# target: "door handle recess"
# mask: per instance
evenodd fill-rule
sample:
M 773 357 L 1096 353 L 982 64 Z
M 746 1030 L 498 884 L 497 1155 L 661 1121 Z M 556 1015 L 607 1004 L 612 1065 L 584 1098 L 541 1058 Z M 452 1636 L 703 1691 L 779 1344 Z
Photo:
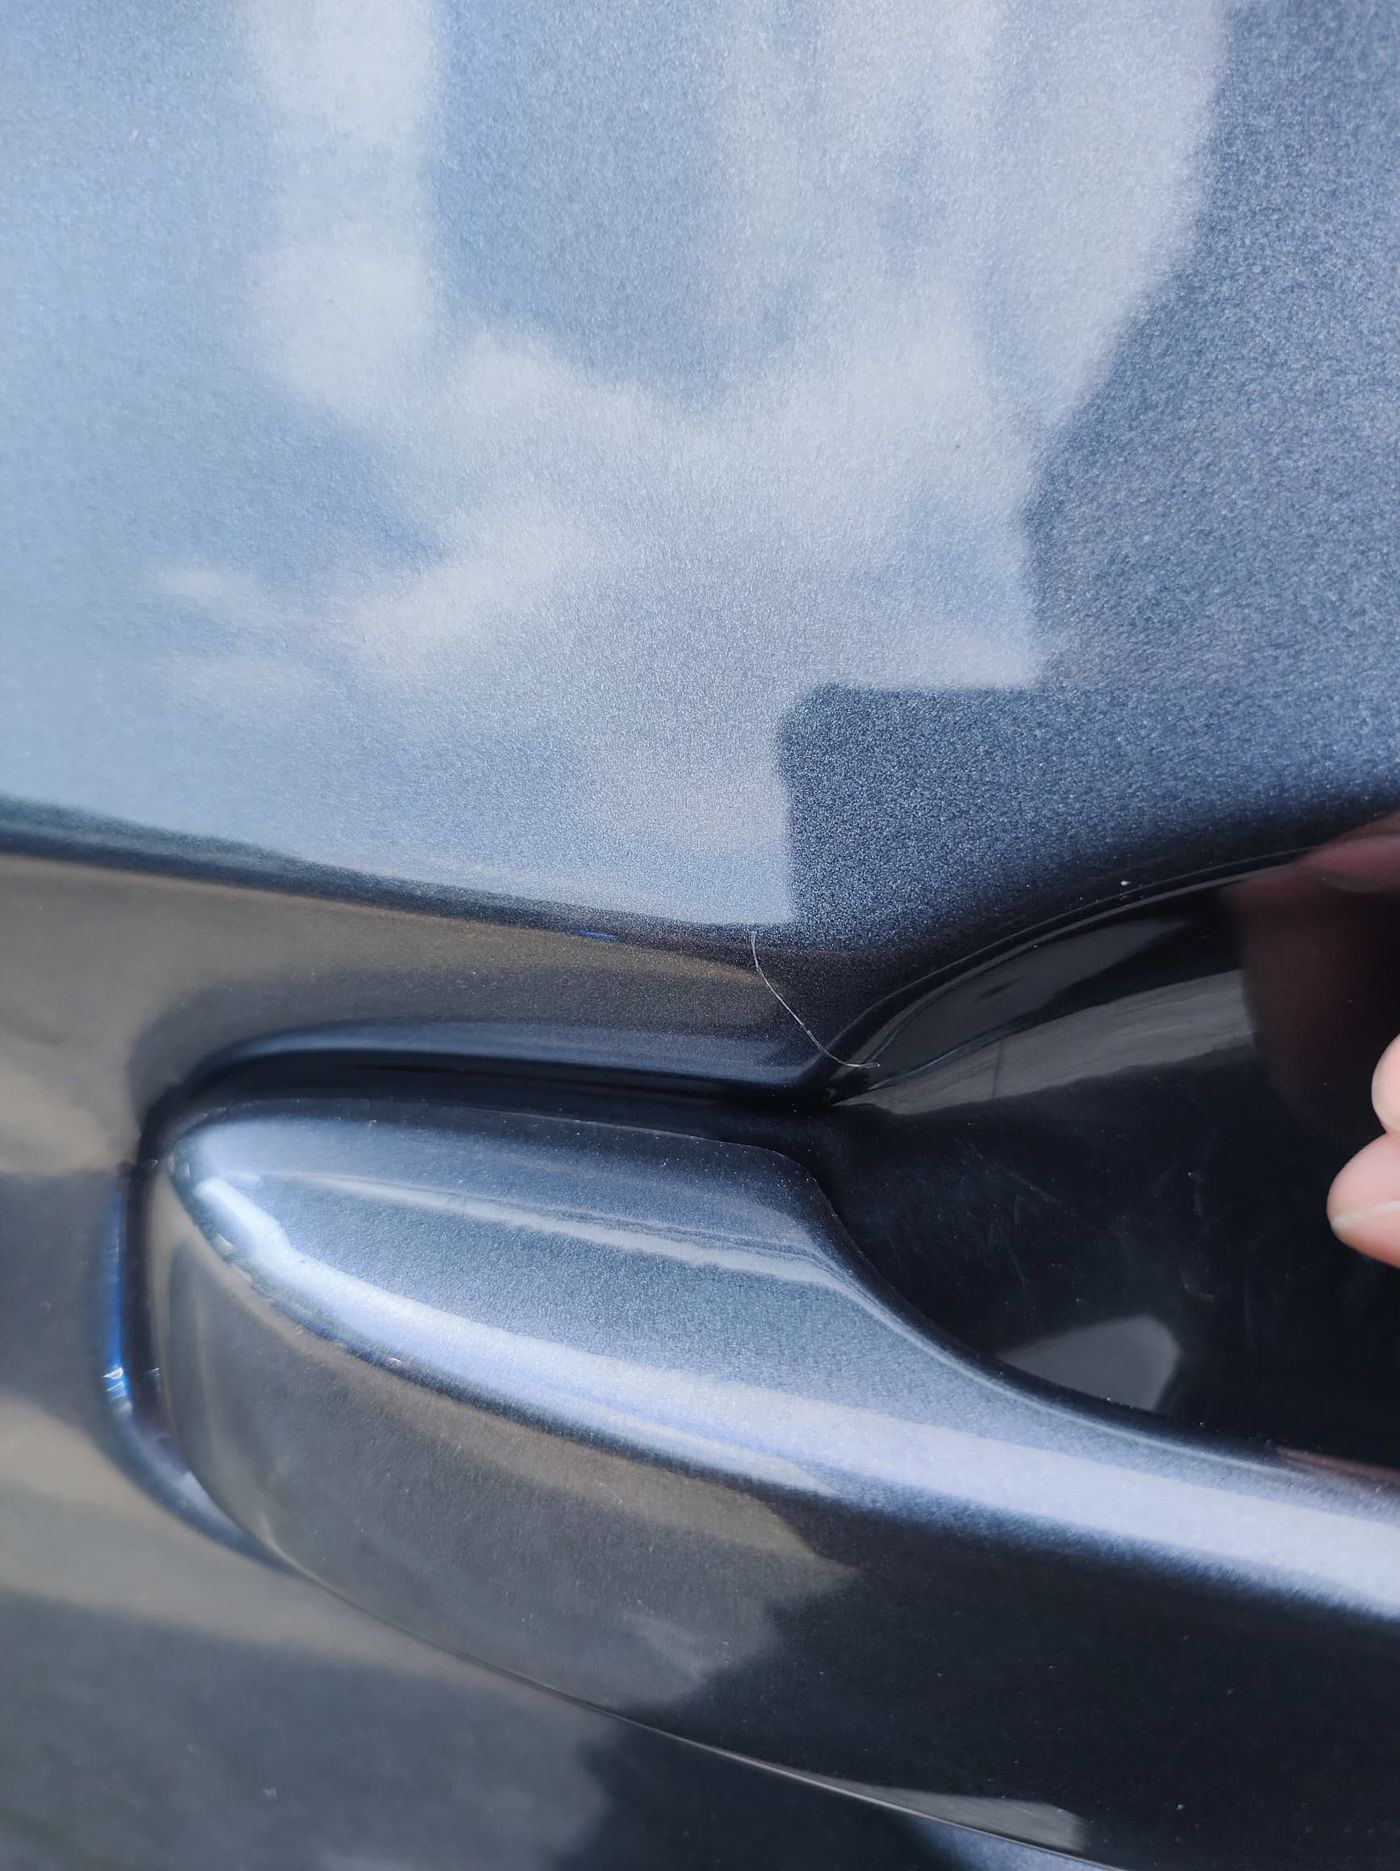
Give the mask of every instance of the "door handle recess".
M 1328 1866 L 1393 1864 L 1400 1855 L 1400 1777 L 1381 1769 L 1400 1733 L 1400 1497 L 1387 1479 L 1221 1443 L 1058 1395 L 971 1360 L 935 1338 L 860 1260 L 811 1175 L 773 1151 L 602 1123 L 349 1099 L 268 1104 L 195 1121 L 167 1147 L 146 1208 L 145 1275 L 160 1404 L 189 1467 L 230 1516 L 291 1565 L 431 1643 L 668 1731 L 903 1806 L 1137 1867 L 1275 1871 L 1315 1860 L 1319 1827 L 1332 1827 Z M 1377 1767 L 1327 1778 L 1333 1732 L 1376 1735 Z M 1235 1797 L 1192 1799 L 1192 1789 L 1224 1782 Z M 1305 1792 L 1311 1835 L 1295 1822 Z

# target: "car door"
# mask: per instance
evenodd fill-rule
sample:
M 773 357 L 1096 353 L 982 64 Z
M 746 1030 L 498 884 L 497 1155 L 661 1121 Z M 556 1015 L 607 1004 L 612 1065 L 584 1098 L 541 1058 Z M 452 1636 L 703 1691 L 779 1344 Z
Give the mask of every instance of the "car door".
M 14 0 L 0 26 L 4 545 L 0 569 L 0 1859 L 7 1867 L 387 1871 L 583 1866 L 1032 1866 L 1062 1858 L 1135 1871 L 1387 1871 L 1400 1853 L 1398 1278 L 1333 1241 L 1322 1212 L 1328 1179 L 1370 1132 L 1369 1071 L 1399 1025 L 1396 189 L 1397 13 L 1389 6 L 1195 0 L 557 7 L 531 0 L 201 0 L 184 8 Z

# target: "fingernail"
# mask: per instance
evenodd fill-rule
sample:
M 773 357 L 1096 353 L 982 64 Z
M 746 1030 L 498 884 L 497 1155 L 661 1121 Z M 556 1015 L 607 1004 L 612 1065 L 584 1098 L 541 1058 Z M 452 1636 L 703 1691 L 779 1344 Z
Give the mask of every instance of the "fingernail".
M 1335 1235 L 1346 1245 L 1371 1256 L 1400 1263 L 1400 1200 L 1392 1200 L 1366 1208 L 1355 1209 L 1329 1215 L 1329 1221 Z
M 1395 1095 L 1400 1074 L 1400 1052 L 1393 1044 L 1384 1053 L 1373 1074 L 1370 1088 L 1372 1105 L 1377 1117 L 1388 1132 L 1400 1131 L 1400 1110 Z

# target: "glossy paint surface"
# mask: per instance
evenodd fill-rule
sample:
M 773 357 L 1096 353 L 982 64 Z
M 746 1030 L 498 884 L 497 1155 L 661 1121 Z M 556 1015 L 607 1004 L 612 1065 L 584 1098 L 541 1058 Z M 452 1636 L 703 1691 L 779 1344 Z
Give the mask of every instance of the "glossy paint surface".
M 657 1077 L 779 1149 L 832 1065 L 810 1036 L 863 1063 L 938 970 L 1055 920 L 1315 839 L 1395 805 L 1400 655 L 1395 609 L 1394 8 L 1260 3 L 644 8 L 356 3 L 147 6 L 15 0 L 0 25 L 0 1279 L 0 1857 L 25 1871 L 592 1866 L 997 1864 L 1010 1848 L 681 1745 L 455 1660 L 217 1537 L 131 1437 L 111 1329 L 114 1246 L 156 1124 L 231 1055 L 353 1068 L 367 1055 L 530 1078 L 540 1103 L 648 1097 Z M 1394 1720 L 1373 1626 L 1294 1623 L 1261 1664 L 1231 1614 L 1194 1653 L 1167 1616 L 1131 1704 L 1158 1724 L 1146 1755 L 1009 1641 L 1056 1628 L 1054 1566 L 962 1632 L 985 1735 L 1046 1710 L 1018 1796 L 1034 1809 L 1083 1762 L 1177 1818 L 1179 1862 L 1206 1871 L 1222 1825 L 1334 1868 L 1389 1866 Z M 1203 1736 L 1293 1720 L 1265 1811 L 1203 1756 L 1190 1773 L 1174 1714 L 1182 1687 L 1208 1697 Z M 845 1748 L 810 1696 L 809 1773 Z M 1102 1796 L 1064 1794 L 1075 1827 Z
M 1331 846 L 1331 857 L 1369 851 L 1370 890 L 1330 882 L 1321 854 L 1222 886 L 1199 888 L 1060 930 L 910 995 L 867 1036 L 865 1070 L 848 1070 L 812 1156 L 854 1236 L 904 1297 L 953 1338 L 1036 1376 L 1198 1426 L 1345 1459 L 1400 1465 L 1400 1280 L 1337 1243 L 1324 1219 L 1327 1188 L 1342 1165 L 1377 1130 L 1368 1092 L 1374 1063 L 1400 1026 L 1400 840 L 1381 828 L 1368 838 Z
M 1144 1868 L 1310 1864 L 1309 1832 L 1380 1868 L 1400 1846 L 1400 1802 L 1368 1773 L 1280 1807 L 1276 1787 L 1325 1752 L 1340 1712 L 1324 1662 L 1358 1723 L 1388 1737 L 1400 1710 L 1400 1494 L 1392 1483 L 1168 1435 L 1029 1393 L 948 1353 L 861 1269 L 810 1177 L 769 1151 L 586 1122 L 371 1101 L 277 1106 L 209 1120 L 176 1142 L 151 1206 L 149 1288 L 160 1389 L 181 1450 L 221 1504 L 265 1545 L 353 1601 L 433 1642 L 637 1720 L 931 1815 Z M 1181 1791 L 1225 1776 L 1236 1798 L 1183 1813 Z M 1132 1775 L 1105 1769 L 1109 1734 L 1144 1764 Z M 1128 1685 L 1164 1671 L 1171 1692 L 1147 1708 Z M 1210 1719 L 1226 1688 L 1240 1697 L 1228 1726 Z M 1008 1704 L 999 1686 L 1034 1682 L 1034 1693 Z
M 0 1294 L 0 1649 L 0 1859 L 24 1871 L 85 1871 L 96 1863 L 148 1871 L 234 1871 L 251 1864 L 277 1871 L 458 1871 L 463 1861 L 507 1867 L 706 1865 L 809 1866 L 816 1851 L 856 1867 L 962 1864 L 947 1828 L 781 1780 L 633 1729 L 437 1653 L 280 1568 L 210 1536 L 207 1522 L 132 1441 L 111 1306 L 115 1248 L 142 1152 L 141 1117 L 231 1044 L 281 1029 L 304 1010 L 376 1021 L 464 1000 L 472 982 L 490 1010 L 504 1001 L 559 1017 L 553 937 L 474 924 L 113 869 L 6 856 L 0 863 Z M 608 1019 L 607 948 L 575 938 L 564 949 L 605 969 L 592 991 L 595 1015 Z M 675 991 L 704 1006 L 703 973 L 683 975 Z M 624 953 L 635 1008 L 647 971 Z
M 1293 820 L 1363 808 L 1393 783 L 1399 660 L 1392 530 L 1397 494 L 1393 7 L 1082 0 L 664 8 L 397 0 L 251 0 L 173 9 L 41 3 L 7 8 L 0 73 L 0 354 L 10 552 L 4 556 L 0 792 L 410 882 L 699 924 L 791 924 L 798 939 L 856 945 L 878 931 L 959 930 L 1069 888 L 1279 845 Z

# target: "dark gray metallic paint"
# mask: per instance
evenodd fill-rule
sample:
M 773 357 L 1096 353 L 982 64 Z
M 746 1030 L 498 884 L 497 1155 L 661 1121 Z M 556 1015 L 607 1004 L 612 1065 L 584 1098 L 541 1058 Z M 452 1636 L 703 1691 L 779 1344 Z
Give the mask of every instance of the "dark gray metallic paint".
M 1396 803 L 1395 11 L 1365 4 L 643 10 L 365 4 L 150 8 L 16 3 L 0 28 L 0 502 L 10 523 L 0 566 L 0 787 L 7 795 L 0 937 L 0 1379 L 4 1380 L 0 1840 L 15 1866 L 402 1866 L 947 1861 L 956 1848 L 912 1821 L 719 1761 L 458 1664 L 206 1535 L 152 1489 L 102 1388 L 109 1258 L 148 1116 L 227 1052 L 328 1040 L 781 1086 L 825 1063 L 753 970 L 753 941 L 784 998 L 838 1052 L 880 998 L 994 940 L 1187 874 L 1290 847 Z M 1280 1817 L 1375 1794 L 1356 1757 L 1390 1742 L 1338 1718 L 1335 1745 L 1279 1785 Z M 1328 1867 L 1392 1862 L 1389 1840 L 1357 1833 L 1317 1844 Z M 1183 1798 L 1181 1851 L 1194 1851 L 1192 1798 L 1224 1810 L 1236 1789 L 1211 1783 Z
M 482 1016 L 512 1008 L 539 1034 L 589 982 L 567 956 L 601 971 L 594 1000 L 630 1031 L 601 985 L 620 967 L 634 978 L 626 1006 L 646 1008 L 653 965 L 669 1033 L 705 998 L 706 967 L 624 955 L 583 939 L 94 864 L 8 856 L 1 864 L 0 1024 L 5 1034 L 0 1122 L 0 1234 L 5 1251 L 0 1330 L 0 1452 L 5 1513 L 0 1548 L 0 1839 L 11 1865 L 45 1871 L 84 1867 L 376 1867 L 710 1865 L 719 1854 L 738 1864 L 807 1866 L 819 1850 L 856 1865 L 958 1864 L 957 1849 L 919 1819 L 813 1792 L 585 1712 L 438 1653 L 216 1537 L 162 1453 L 131 1433 L 112 1307 L 114 1262 L 141 1153 L 142 1117 L 225 1052 L 303 1017 L 330 1024 L 351 1014 L 380 1027 L 480 996 Z
M 1363 803 L 1396 783 L 1395 20 L 1391 6 L 1017 0 L 1017 4 L 628 7 L 396 0 L 229 6 L 14 5 L 5 22 L 0 288 L 7 634 L 0 791 L 404 880 L 700 924 L 781 924 L 838 944 L 1009 915 L 1054 872 L 1147 858 L 1216 830 L 1223 745 L 1237 822 Z M 828 832 L 823 768 L 836 761 L 841 829 Z
M 1329 1682 L 1344 1657 L 1347 1720 L 1386 1735 L 1400 1716 L 1400 1497 L 1392 1485 L 1116 1421 L 1020 1388 L 940 1346 L 861 1264 L 809 1174 L 768 1150 L 620 1126 L 397 1100 L 253 1107 L 197 1126 L 177 1140 L 151 1201 L 149 1289 L 160 1390 L 182 1452 L 222 1505 L 270 1548 L 344 1595 L 439 1645 L 665 1729 L 926 1812 L 1153 1871 L 1216 1864 L 1261 1871 L 1312 1863 L 1312 1847 L 1271 1789 L 1332 1749 L 1339 1708 Z M 1381 1864 L 1400 1837 L 1389 1781 L 1313 1788 L 1306 1817 L 1335 1853 Z M 1234 1803 L 1178 1798 L 1219 1778 L 1235 1786 Z M 1124 1774 L 1111 1733 L 1127 1741 L 1142 1766 Z

